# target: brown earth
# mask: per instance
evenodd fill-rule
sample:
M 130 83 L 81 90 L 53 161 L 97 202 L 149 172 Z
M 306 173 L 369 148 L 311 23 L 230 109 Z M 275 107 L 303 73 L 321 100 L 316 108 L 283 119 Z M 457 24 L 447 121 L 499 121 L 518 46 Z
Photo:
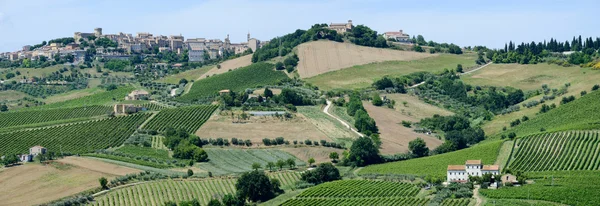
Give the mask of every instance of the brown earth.
M 424 118 L 431 117 L 436 114 L 444 116 L 449 116 L 455 114 L 452 112 L 433 105 L 424 102 L 420 100 L 417 96 L 413 96 L 408 94 L 382 94 L 382 99 L 384 95 L 386 98 L 394 100 L 396 102 L 395 109 L 396 111 L 401 113 L 401 114 L 419 119 L 419 120 Z
M 288 147 L 280 149 L 281 150 L 289 153 L 293 155 L 303 161 L 308 163 L 309 158 L 314 158 L 316 163 L 315 164 L 332 162 L 328 155 L 332 152 L 337 152 L 341 160 L 343 149 L 332 148 L 328 147 L 316 146 L 312 147 L 308 146 L 304 146 L 295 148 L 292 147 Z
M 79 193 L 83 191 L 95 188 L 99 186 L 98 179 L 105 176 L 109 180 L 117 176 L 139 171 L 110 164 L 82 158 L 70 157 L 53 163 L 45 165 L 34 163 L 30 163 L 5 169 L 0 174 L 0 205 L 36 205 L 48 202 Z M 74 164 L 66 164 L 66 162 Z
M 221 67 L 220 69 L 215 66 L 207 72 L 205 73 L 201 76 L 196 79 L 198 80 L 208 77 L 206 76 L 211 76 L 215 74 L 221 74 L 229 71 L 230 69 L 233 70 L 250 65 L 251 64 L 252 54 L 233 59 L 225 61 L 222 63 L 220 63 Z
M 414 129 L 405 127 L 400 123 L 404 120 L 418 123 L 419 119 L 414 117 L 408 116 L 386 107 L 379 107 L 373 106 L 371 102 L 364 101 L 363 105 L 369 114 L 375 121 L 379 129 L 382 145 L 379 151 L 383 154 L 392 154 L 408 152 L 408 146 L 409 142 L 419 137 L 424 139 L 427 146 L 431 149 L 435 148 L 444 142 L 435 137 L 426 135 L 421 133 L 417 133 L 412 130 Z M 397 107 L 400 107 L 397 102 Z
M 299 57 L 298 72 L 301 78 L 306 78 L 329 72 L 351 67 L 357 65 L 361 65 L 375 62 L 392 61 L 407 61 L 421 59 L 429 57 L 436 56 L 437 54 L 420 53 L 416 52 L 377 48 L 361 46 L 349 43 L 341 43 L 330 41 L 315 41 L 299 45 L 297 53 Z
M 294 140 L 303 141 L 307 139 L 315 141 L 323 140 L 332 141 L 332 140 L 319 130 L 302 115 L 298 114 L 290 120 L 285 121 L 272 117 L 257 117 L 253 116 L 248 120 L 243 123 L 232 123 L 231 115 L 223 114 L 214 114 L 195 134 L 202 138 L 224 138 L 229 139 L 234 138 L 249 139 L 253 142 L 253 146 L 262 146 L 262 139 L 267 138 L 273 139 L 277 137 L 282 137 L 291 142 Z

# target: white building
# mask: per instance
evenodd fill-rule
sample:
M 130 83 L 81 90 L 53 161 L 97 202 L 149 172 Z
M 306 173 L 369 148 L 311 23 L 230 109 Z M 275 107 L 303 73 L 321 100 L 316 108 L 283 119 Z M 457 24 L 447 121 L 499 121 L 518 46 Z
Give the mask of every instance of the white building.
M 399 30 L 398 32 L 385 32 L 384 35 L 385 39 L 393 39 L 399 42 L 406 42 L 410 41 L 410 37 L 409 34 L 407 34 L 403 33 L 403 30 Z
M 447 182 L 468 182 L 470 176 L 481 176 L 485 174 L 491 173 L 492 175 L 496 175 L 500 174 L 500 170 L 498 165 L 482 165 L 481 160 L 467 160 L 465 165 L 448 165 L 447 172 Z

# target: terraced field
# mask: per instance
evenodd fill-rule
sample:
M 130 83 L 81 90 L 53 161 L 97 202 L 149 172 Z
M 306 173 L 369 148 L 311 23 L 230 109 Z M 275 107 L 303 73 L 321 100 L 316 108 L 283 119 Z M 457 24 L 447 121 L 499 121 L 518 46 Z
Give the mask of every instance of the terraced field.
M 72 124 L 28 130 L 24 130 L 0 134 L 0 151 L 4 154 L 14 154 L 26 152 L 31 147 L 37 145 L 41 145 L 47 148 L 51 151 L 60 152 L 83 153 L 99 149 L 121 145 L 151 114 L 138 114 L 128 116 L 104 119 Z
M 9 127 L 47 122 L 70 119 L 91 117 L 96 116 L 104 115 L 113 110 L 107 106 L 89 106 L 87 107 L 70 108 L 60 109 L 51 109 L 39 111 L 20 111 L 14 112 L 0 113 L 0 128 L 4 128 Z
M 296 166 L 305 166 L 306 164 L 290 154 L 280 150 L 274 149 L 228 149 L 207 148 L 203 149 L 208 153 L 209 162 L 205 163 L 200 163 L 199 166 L 203 170 L 212 172 L 215 175 L 221 175 L 245 172 L 252 170 L 252 164 L 257 163 L 261 164 L 262 168 L 265 169 L 267 163 L 271 162 L 275 163 L 279 160 L 286 160 L 290 158 L 294 159 L 296 163 Z
M 412 198 L 419 193 L 420 189 L 414 185 L 409 183 L 390 182 L 384 181 L 354 180 L 340 180 L 326 183 L 313 187 L 303 192 L 293 199 L 289 200 L 283 204 L 287 206 L 306 205 L 425 205 L 430 200 L 423 198 Z
M 572 131 L 568 132 L 562 132 L 541 134 L 525 137 L 517 140 L 509 164 L 509 168 L 513 170 L 526 171 L 572 170 L 598 170 L 600 166 L 600 139 L 597 131 Z
M 171 127 L 177 129 L 185 129 L 189 133 L 193 133 L 200 128 L 200 126 L 206 122 L 212 114 L 217 108 L 217 105 L 202 105 L 200 106 L 195 106 L 167 109 L 162 110 L 144 126 L 144 129 L 149 129 L 159 131 L 163 131 L 167 128 Z

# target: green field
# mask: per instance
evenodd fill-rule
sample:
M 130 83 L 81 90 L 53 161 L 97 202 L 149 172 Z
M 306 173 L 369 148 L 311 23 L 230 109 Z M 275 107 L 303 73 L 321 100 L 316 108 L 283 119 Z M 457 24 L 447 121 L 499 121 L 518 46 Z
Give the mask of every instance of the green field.
M 18 131 L 0 134 L 0 151 L 4 154 L 14 154 L 27 152 L 29 148 L 36 145 L 40 145 L 45 147 L 49 150 L 57 153 L 61 152 L 80 153 L 90 152 L 96 149 L 102 149 L 121 145 L 151 114 L 138 114 L 122 117 L 118 117 L 106 119 L 66 125 Z
M 419 193 L 420 189 L 414 185 L 409 183 L 390 182 L 384 181 L 354 180 L 340 180 L 321 184 L 308 189 L 296 197 L 282 204 L 286 206 L 307 205 L 379 205 L 383 204 L 388 205 L 424 205 L 430 200 L 423 198 L 412 198 Z
M 328 137 L 334 140 L 339 143 L 342 143 L 347 145 L 351 145 L 351 141 L 348 141 L 359 136 L 352 132 L 338 121 L 323 112 L 320 106 L 297 106 L 298 113 L 302 114 L 322 132 Z
M 199 200 L 202 205 L 206 205 L 210 200 L 219 197 L 219 198 L 226 194 L 235 194 L 235 187 L 236 179 L 232 178 L 211 178 L 209 179 L 187 180 L 163 180 L 144 183 L 133 186 L 120 189 L 114 189 L 107 193 L 95 198 L 91 205 L 162 205 L 168 201 L 173 201 L 178 202 L 191 200 L 195 198 Z M 278 172 L 268 174 L 269 177 L 279 179 L 283 188 L 289 187 L 294 184 L 299 178 L 301 174 L 294 172 Z
M 125 145 L 115 150 L 119 152 L 140 156 L 150 157 L 160 159 L 169 159 L 171 158 L 168 151 L 166 150 L 158 149 L 128 145 Z
M 149 147 L 141 147 L 130 145 L 125 145 L 120 147 L 114 151 L 107 150 L 99 151 L 94 152 L 96 153 L 85 154 L 85 156 L 107 159 L 130 163 L 150 167 L 161 169 L 176 167 L 182 167 L 186 165 L 190 160 L 182 160 L 173 158 L 169 156 L 169 151 L 161 149 L 157 149 Z
M 100 92 L 95 94 L 74 99 L 69 100 L 45 105 L 38 107 L 33 108 L 44 108 L 42 109 L 55 108 L 78 107 L 94 105 L 105 105 L 119 101 L 123 101 L 127 94 L 135 89 L 131 86 L 121 86 L 115 90 L 109 91 Z
M 305 79 L 308 82 L 319 87 L 321 90 L 342 89 L 354 89 L 368 87 L 376 80 L 388 75 L 393 77 L 397 77 L 415 72 L 424 71 L 435 72 L 442 71 L 446 68 L 451 69 L 455 69 L 457 64 L 461 64 L 465 67 L 470 67 L 475 65 L 476 55 L 468 54 L 459 55 L 441 54 L 441 55 L 418 60 L 408 61 L 388 61 L 355 66 L 336 71 L 330 72 L 313 77 Z
M 177 129 L 183 129 L 190 133 L 195 133 L 199 129 L 201 125 L 205 123 L 216 109 L 217 109 L 218 105 L 203 105 L 199 106 L 193 106 L 169 109 L 162 110 L 145 125 L 143 129 L 149 129 L 159 131 L 163 131 L 169 127 Z
M 481 159 L 483 164 L 493 164 L 496 160 L 503 142 L 501 141 L 489 141 L 480 143 L 469 148 L 453 152 L 437 155 L 403 161 L 367 166 L 359 171 L 359 174 L 407 174 L 421 176 L 431 175 L 439 177 L 445 177 L 447 168 L 447 165 L 461 165 L 470 159 Z
M 50 122 L 60 120 L 83 118 L 96 116 L 105 115 L 113 109 L 107 106 L 90 106 L 88 107 L 71 108 L 59 109 L 51 109 L 40 111 L 23 111 L 0 113 L 0 128 L 12 127 L 15 126 L 33 124 L 45 122 Z
M 551 133 L 535 135 L 518 139 L 510 161 L 509 167 L 511 170 L 526 171 L 572 170 L 598 170 L 600 166 L 600 161 L 599 157 L 600 151 L 598 132 L 586 131 L 579 132 L 575 131 Z
M 554 171 L 548 172 L 527 173 L 528 177 L 533 180 L 533 184 L 529 184 L 519 187 L 505 187 L 495 190 L 491 190 L 483 189 L 479 191 L 484 197 L 495 199 L 512 199 L 541 200 L 570 205 L 597 205 L 600 201 L 600 172 L 596 171 Z
M 246 67 L 238 69 L 222 74 L 197 81 L 193 85 L 189 93 L 176 99 L 179 101 L 190 102 L 203 98 L 217 95 L 218 91 L 226 89 L 234 91 L 241 91 L 245 89 L 276 84 L 278 81 L 289 78 L 284 72 L 274 70 L 274 65 L 267 63 L 257 63 Z
M 598 99 L 600 99 L 600 92 L 592 92 L 574 101 L 564 105 L 561 105 L 556 108 L 532 118 L 528 121 L 524 122 L 517 126 L 506 131 L 505 134 L 511 132 L 516 132 L 517 136 L 520 137 L 538 133 L 544 128 L 548 132 L 575 130 L 581 130 L 596 129 L 600 128 L 600 104 L 598 104 Z
M 252 170 L 252 164 L 257 163 L 261 164 L 262 168 L 265 169 L 267 163 L 271 162 L 275 163 L 279 160 L 286 160 L 292 157 L 295 161 L 297 166 L 305 166 L 306 164 L 292 155 L 283 151 L 275 149 L 228 149 L 207 148 L 203 149 L 208 153 L 209 162 L 199 164 L 200 168 L 206 171 L 210 171 L 215 175 L 221 175 L 246 172 Z M 284 169 L 288 168 L 287 165 Z
M 554 206 L 559 205 L 561 204 L 543 201 L 535 200 L 528 200 L 508 199 L 489 199 L 485 202 L 484 206 L 497 206 L 501 205 L 520 206 Z
M 195 80 L 199 77 L 200 77 L 211 69 L 216 67 L 213 65 L 208 65 L 202 67 L 182 72 L 162 78 L 155 81 L 157 82 L 173 84 L 179 84 L 180 79 L 187 79 L 188 81 Z

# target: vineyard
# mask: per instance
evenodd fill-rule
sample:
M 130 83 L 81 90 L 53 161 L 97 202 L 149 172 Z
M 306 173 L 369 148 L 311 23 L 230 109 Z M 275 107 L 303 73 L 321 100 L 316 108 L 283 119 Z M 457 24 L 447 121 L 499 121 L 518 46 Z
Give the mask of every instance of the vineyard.
M 478 144 L 466 149 L 461 150 L 438 155 L 396 162 L 367 166 L 359 171 L 359 175 L 378 174 L 407 174 L 423 176 L 428 175 L 432 175 L 440 177 L 445 177 L 448 164 L 456 164 L 461 165 L 468 159 L 481 159 L 484 164 L 491 164 L 495 162 L 503 141 L 492 141 Z
M 571 131 L 569 132 L 564 132 L 550 133 L 534 135 L 522 138 L 516 141 L 513 153 L 509 165 L 510 170 L 529 171 L 569 170 L 598 170 L 600 166 L 600 139 L 597 131 Z
M 274 65 L 267 63 L 257 63 L 249 66 L 215 76 L 203 79 L 194 83 L 188 94 L 182 96 L 176 99 L 183 102 L 192 102 L 203 98 L 217 95 L 217 92 L 224 89 L 228 89 L 234 91 L 240 91 L 249 88 L 276 84 L 277 82 L 288 78 L 284 72 L 276 71 L 274 69 Z
M 414 185 L 409 183 L 390 182 L 384 181 L 354 180 L 340 180 L 326 183 L 313 187 L 303 192 L 295 198 L 288 201 L 283 204 L 292 206 L 297 205 L 425 205 L 430 199 L 416 198 L 411 198 L 419 193 L 420 189 Z
M 534 183 L 525 185 L 520 187 L 502 187 L 496 190 L 486 189 L 479 190 L 480 194 L 487 198 L 496 199 L 518 199 L 541 200 L 559 203 L 567 205 L 585 206 L 590 205 L 597 205 L 600 200 L 600 171 L 549 171 L 547 172 L 535 172 L 527 173 L 528 177 L 533 179 Z
M 6 133 L 0 134 L 0 150 L 5 154 L 14 154 L 27 152 L 29 148 L 36 145 L 40 145 L 46 147 L 50 151 L 57 152 L 83 153 L 99 149 L 121 145 L 151 114 L 139 114 L 122 117 L 119 117 L 65 125 Z
M 113 110 L 107 106 L 90 106 L 88 107 L 71 108 L 59 109 L 52 109 L 40 111 L 26 111 L 16 112 L 0 113 L 0 128 L 31 124 L 61 120 L 69 119 L 90 117 L 104 115 Z
M 307 164 L 299 160 L 290 154 L 280 150 L 272 149 L 228 149 L 206 148 L 204 149 L 208 154 L 209 162 L 205 163 L 200 163 L 200 168 L 206 171 L 209 171 L 216 175 L 221 175 L 251 171 L 253 163 L 260 163 L 263 169 L 268 169 L 266 165 L 269 161 L 274 163 L 280 160 L 286 160 L 290 158 L 295 159 L 296 163 L 296 166 L 303 166 Z
M 135 89 L 131 86 L 121 86 L 114 90 L 110 91 L 106 91 L 92 95 L 79 98 L 51 104 L 41 106 L 35 108 L 59 108 L 74 107 L 78 107 L 94 105 L 105 105 L 117 101 L 122 101 L 127 94 Z
M 133 186 L 120 189 L 115 189 L 102 196 L 97 197 L 93 205 L 164 205 L 165 202 L 170 201 L 178 202 L 191 200 L 195 198 L 199 200 L 202 205 L 206 205 L 212 198 L 220 199 L 226 194 L 235 194 L 235 187 L 236 179 L 226 178 L 209 178 L 211 179 L 191 180 L 163 180 L 138 184 Z M 283 188 L 293 185 L 300 177 L 300 173 L 290 172 L 268 173 L 271 178 L 279 179 Z
M 161 111 L 144 126 L 144 129 L 147 129 L 159 131 L 163 131 L 167 128 L 171 127 L 177 129 L 183 129 L 190 133 L 194 133 L 199 129 L 201 125 L 205 123 L 216 109 L 219 106 L 213 105 L 203 105 L 201 106 L 194 106 L 177 108 L 169 109 L 165 109 Z
M 442 206 L 468 206 L 470 204 L 471 200 L 471 199 L 462 198 L 460 199 L 455 199 L 447 198 L 449 199 L 445 199 L 442 203 Z
M 169 149 L 164 145 L 163 141 L 164 137 L 160 136 L 152 136 L 152 140 L 151 147 L 157 149 L 165 149 L 163 150 Z

